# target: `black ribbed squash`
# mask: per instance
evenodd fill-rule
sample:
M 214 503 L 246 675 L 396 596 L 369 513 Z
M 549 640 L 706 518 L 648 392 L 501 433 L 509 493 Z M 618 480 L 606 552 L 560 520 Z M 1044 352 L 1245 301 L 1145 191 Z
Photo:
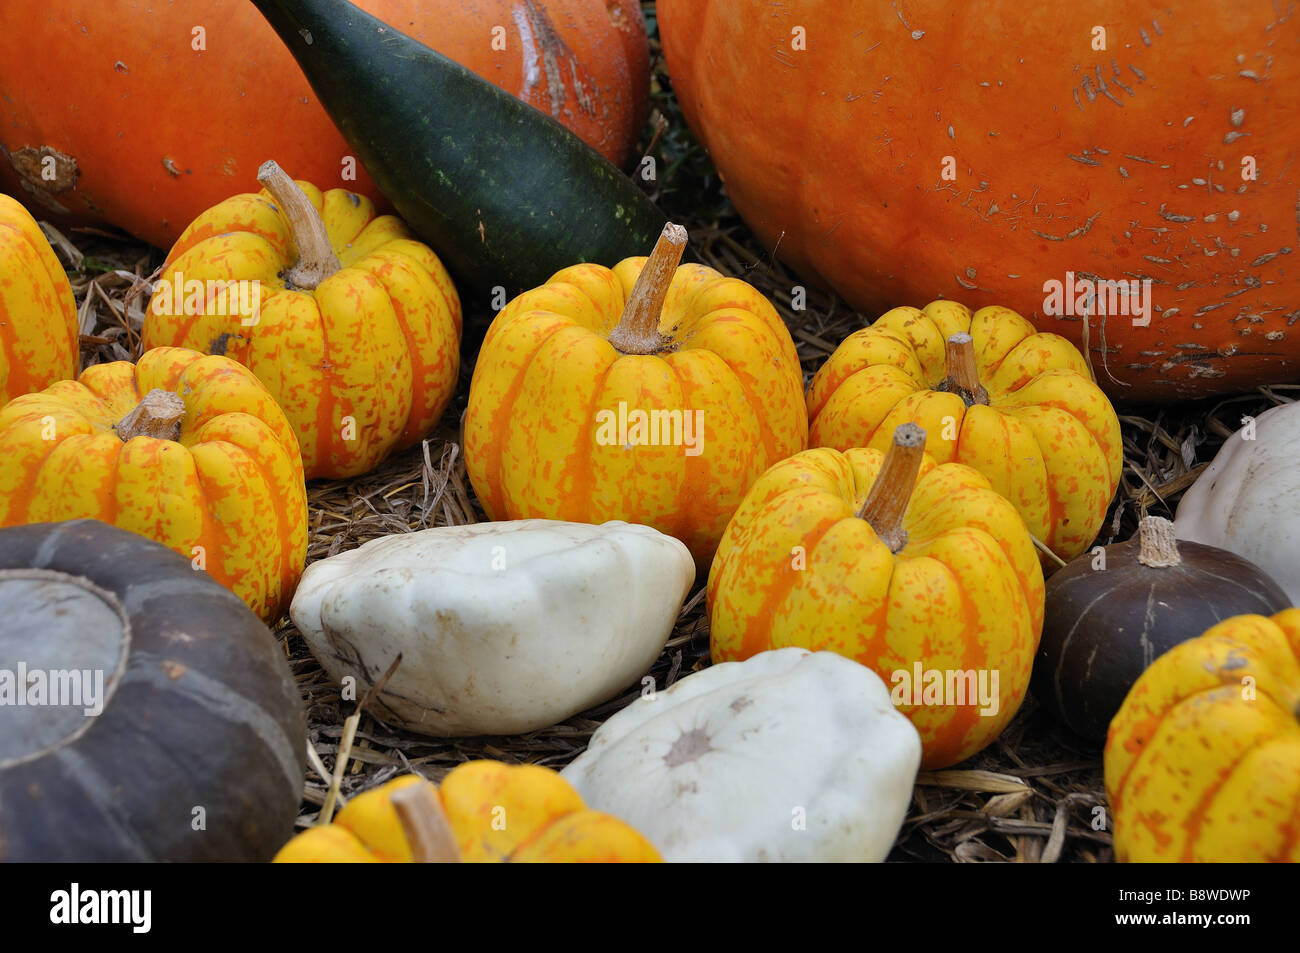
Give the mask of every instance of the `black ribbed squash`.
M 1246 613 L 1271 615 L 1291 605 L 1282 589 L 1256 565 L 1228 551 L 1173 538 L 1173 524 L 1159 516 L 1142 519 L 1137 537 L 1076 558 L 1047 580 L 1044 626 L 1030 686 L 1037 700 L 1075 732 L 1099 744 L 1105 742 L 1108 726 L 1136 679 L 1155 659 L 1175 645 L 1198 636 L 1223 619 Z
M 268 861 L 292 833 L 304 777 L 305 725 L 299 693 L 276 639 L 240 599 L 176 553 L 143 537 L 91 519 L 0 529 L 0 861 Z

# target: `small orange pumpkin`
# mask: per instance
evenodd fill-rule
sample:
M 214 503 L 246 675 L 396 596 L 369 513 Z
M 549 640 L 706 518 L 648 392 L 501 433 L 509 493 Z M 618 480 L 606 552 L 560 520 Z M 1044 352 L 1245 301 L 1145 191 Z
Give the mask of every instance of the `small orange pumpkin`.
M 39 226 L 17 201 L 0 193 L 0 407 L 16 396 L 43 388 L 56 381 L 76 377 L 79 364 L 79 344 L 77 312 L 69 281 Z
M 1083 552 L 1097 536 L 1123 469 L 1119 420 L 1108 399 L 1093 382 L 1083 357 L 1067 340 L 1055 334 L 1037 333 L 1031 323 L 1007 308 L 985 307 L 973 314 L 960 303 L 936 300 L 923 309 L 897 307 L 844 340 L 811 380 L 807 395 L 812 446 L 887 448 L 897 425 L 914 421 L 932 436 L 927 445 L 937 461 L 965 463 L 985 474 L 993 488 L 1016 506 L 1031 534 L 1065 562 Z
M 874 670 L 891 688 L 895 706 L 908 715 L 922 737 L 924 770 L 947 766 L 969 757 L 992 741 L 1011 720 L 1025 695 L 1042 625 L 1045 585 L 1034 547 L 1016 510 L 977 471 L 959 464 L 937 464 L 924 451 L 925 431 L 909 423 L 900 427 L 887 455 L 873 449 L 812 449 L 776 464 L 753 485 L 728 525 L 709 574 L 708 601 L 713 662 L 743 660 L 763 651 L 793 646 L 837 652 Z M 952 684 L 952 696 L 934 691 Z
M 546 518 L 599 524 L 614 519 L 647 524 L 686 543 L 700 568 L 707 566 L 728 520 L 747 488 L 769 465 L 806 447 L 807 433 L 799 360 L 789 333 L 770 302 L 748 284 L 697 264 L 677 265 L 686 244 L 686 230 L 669 223 L 649 259 L 628 258 L 611 269 L 595 264 L 576 265 L 556 273 L 547 284 L 518 296 L 498 314 L 487 333 L 473 375 L 463 432 L 467 469 L 477 495 L 492 519 Z
M 511 765 L 480 759 L 454 768 L 438 787 L 416 775 L 405 775 L 354 797 L 331 824 L 314 827 L 293 838 L 274 858 L 277 863 L 324 862 L 658 862 L 662 858 L 642 835 L 610 815 L 588 810 L 577 792 L 556 772 L 538 765 Z
M 248 370 L 230 359 L 177 348 L 160 348 L 144 352 L 138 363 L 116 362 L 88 367 L 77 381 L 61 381 L 40 392 L 19 396 L 0 410 L 0 527 L 90 517 L 145 536 L 178 552 L 242 598 L 263 620 L 275 621 L 287 607 L 304 568 L 307 542 L 307 508 L 301 461 L 291 427 L 269 393 Z
M 280 404 L 298 436 L 306 477 L 350 477 L 370 470 L 390 452 L 415 444 L 432 429 L 446 407 L 459 376 L 460 300 L 442 263 L 428 247 L 411 239 L 403 221 L 390 215 L 376 217 L 371 201 L 341 188 L 323 192 L 306 182 L 295 183 L 272 161 L 258 172 L 266 191 L 234 196 L 196 217 L 170 251 L 150 305 L 143 331 L 144 347 L 177 346 L 230 357 L 251 369 Z
M 1117 860 L 1141 862 L 1203 862 L 1300 861 L 1300 609 L 1291 608 L 1271 616 L 1243 615 L 1230 618 L 1161 655 L 1137 680 L 1110 726 L 1104 759 L 1106 788 L 1114 818 L 1114 843 Z

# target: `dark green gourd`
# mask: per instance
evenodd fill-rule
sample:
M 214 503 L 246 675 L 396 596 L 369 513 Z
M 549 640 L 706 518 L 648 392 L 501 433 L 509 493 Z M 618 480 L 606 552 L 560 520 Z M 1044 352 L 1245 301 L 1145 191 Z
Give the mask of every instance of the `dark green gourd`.
M 560 268 L 587 261 L 611 265 L 625 257 L 646 254 L 667 220 L 629 178 L 557 121 L 344 0 L 252 0 L 296 58 L 320 100 L 376 184 L 414 231 L 437 252 L 465 290 L 484 295 L 500 285 L 511 295 L 541 284 Z

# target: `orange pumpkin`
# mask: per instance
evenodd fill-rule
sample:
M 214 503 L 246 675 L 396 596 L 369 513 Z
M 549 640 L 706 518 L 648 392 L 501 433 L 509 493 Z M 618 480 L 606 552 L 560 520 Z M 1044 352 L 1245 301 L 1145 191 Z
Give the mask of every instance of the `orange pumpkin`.
M 752 481 L 774 462 L 807 446 L 800 364 L 788 331 L 770 303 L 750 285 L 697 264 L 676 265 L 687 243 L 685 230 L 669 223 L 649 259 L 628 258 L 611 269 L 588 263 L 558 271 L 547 284 L 515 298 L 498 314 L 487 332 L 473 374 L 463 432 L 467 469 L 477 496 L 492 519 L 546 518 L 599 524 L 612 519 L 647 524 L 686 543 L 700 568 L 706 568 L 729 517 Z
M 426 246 L 411 239 L 404 222 L 390 215 L 376 217 L 372 202 L 340 188 L 322 192 L 307 182 L 295 183 L 272 161 L 259 173 L 265 192 L 233 196 L 196 218 L 171 250 L 149 307 L 143 331 L 144 347 L 179 346 L 231 357 L 251 369 L 275 397 L 292 424 L 301 449 L 306 477 L 350 477 L 370 470 L 391 451 L 415 444 L 430 431 L 443 412 L 459 378 L 460 299 L 440 259 Z
M 1300 630 L 1300 609 L 1287 609 L 1273 616 L 1243 615 L 1230 618 L 1161 655 L 1137 680 L 1110 725 L 1105 752 L 1105 783 L 1114 819 L 1114 842 L 1117 860 L 1141 862 L 1205 862 L 1300 861 Z
M 482 760 L 465 763 L 452 770 L 438 787 L 416 775 L 404 775 L 352 798 L 332 824 L 314 827 L 292 839 L 274 858 L 277 863 L 330 862 L 659 862 L 661 856 L 643 836 L 615 817 L 587 809 L 580 796 L 556 771 L 538 765 L 512 765 Z
M 243 599 L 263 620 L 275 621 L 287 607 L 304 568 L 307 542 L 307 508 L 301 461 L 291 427 L 269 393 L 248 370 L 229 359 L 177 348 L 160 348 L 145 352 L 137 364 L 118 362 L 88 367 L 77 381 L 59 381 L 42 391 L 17 397 L 0 410 L 0 527 L 90 517 L 145 536 L 180 553 Z
M 932 435 L 927 445 L 937 461 L 967 463 L 988 478 L 993 488 L 1016 506 L 1031 534 L 1064 561 L 1081 554 L 1095 538 L 1118 484 L 1123 463 L 1119 419 L 1106 397 L 1091 381 L 1081 354 L 1059 335 L 1035 333 L 1032 325 L 1007 308 L 985 307 L 974 314 L 957 302 L 934 301 L 923 310 L 899 307 L 846 338 L 818 371 L 809 385 L 810 442 L 815 446 L 888 448 L 897 425 L 914 421 Z
M 49 215 L 67 212 L 82 220 L 114 223 L 159 247 L 168 247 L 195 216 L 240 189 L 269 154 L 309 181 L 346 187 L 379 202 L 381 197 L 364 170 L 345 160 L 352 153 L 317 100 L 293 58 L 252 4 L 225 0 L 113 4 L 57 0 L 5 0 L 0 18 L 0 170 L 0 187 Z M 648 107 L 648 47 L 639 5 L 635 0 L 477 0 L 472 4 L 443 0 L 359 0 L 358 5 L 562 122 L 618 165 L 627 161 L 643 126 Z M 41 177 L 43 158 L 54 159 L 52 180 Z M 40 68 L 33 68 L 31 50 L 41 50 Z
M 926 433 L 912 423 L 899 426 L 887 454 L 873 449 L 811 449 L 777 463 L 753 485 L 728 525 L 709 574 L 707 593 L 713 662 L 744 660 L 764 651 L 789 647 L 834 651 L 873 669 L 891 689 L 894 704 L 912 720 L 923 741 L 922 769 L 942 768 L 967 758 L 995 739 L 1016 713 L 1027 689 L 1044 613 L 1044 581 L 1034 547 L 1018 513 L 977 471 L 956 463 L 937 464 L 924 450 Z
M 1300 85 L 1300 21 L 1269 3 L 1226 3 L 1221 0 L 1103 0 L 1088 4 L 1027 4 L 1020 0 L 911 0 L 905 6 L 884 0 L 811 0 L 773 5 L 762 0 L 659 0 L 657 11 L 666 60 L 685 116 L 719 168 L 736 208 L 765 243 L 808 279 L 831 286 L 864 313 L 877 314 L 902 301 L 958 298 L 976 307 L 1003 303 L 1089 352 L 1099 384 L 1114 398 L 1167 400 L 1234 391 L 1300 377 L 1295 209 L 1300 183 L 1300 116 L 1292 92 Z M 1142 299 L 1107 301 L 1108 314 L 1083 320 L 1076 306 L 1049 317 L 1045 282 L 1152 279 L 1141 327 L 1127 313 Z
M 75 377 L 79 366 L 77 310 L 68 279 L 39 226 L 17 201 L 0 194 L 0 408 L 12 398 L 60 380 Z

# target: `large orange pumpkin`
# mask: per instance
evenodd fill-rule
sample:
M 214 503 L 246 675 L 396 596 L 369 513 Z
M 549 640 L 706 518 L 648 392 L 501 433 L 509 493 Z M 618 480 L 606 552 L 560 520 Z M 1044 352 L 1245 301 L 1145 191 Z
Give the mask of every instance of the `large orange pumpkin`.
M 273 155 L 303 178 L 327 188 L 338 185 L 379 200 L 379 193 L 359 165 L 355 180 L 341 179 L 350 150 L 328 117 L 287 49 L 251 3 L 224 0 L 84 2 L 77 0 L 6 0 L 0 11 L 0 187 L 48 215 L 65 210 L 83 219 L 111 222 L 156 245 L 167 248 L 197 214 L 243 188 L 266 157 Z M 644 124 L 648 103 L 648 47 L 639 7 L 635 0 L 475 0 L 359 0 L 357 5 L 553 116 L 619 165 L 626 161 Z M 45 156 L 52 157 L 50 180 L 41 176 Z
M 713 157 L 737 208 L 757 234 L 808 279 L 830 285 L 866 314 L 941 295 L 977 306 L 1004 304 L 1090 351 L 1098 381 L 1113 398 L 1162 400 L 1229 391 L 1300 377 L 1300 316 L 1295 209 L 1300 183 L 1300 21 L 1267 2 L 1104 0 L 1090 4 L 1027 4 L 1020 0 L 914 0 L 904 6 L 884 0 L 802 0 L 776 5 L 758 0 L 660 0 L 658 14 L 669 71 L 686 117 Z M 1084 324 L 1074 308 L 1061 317 L 1047 317 L 1044 282 L 1069 280 L 1151 280 L 1149 326 L 1138 327 L 1116 307 Z

